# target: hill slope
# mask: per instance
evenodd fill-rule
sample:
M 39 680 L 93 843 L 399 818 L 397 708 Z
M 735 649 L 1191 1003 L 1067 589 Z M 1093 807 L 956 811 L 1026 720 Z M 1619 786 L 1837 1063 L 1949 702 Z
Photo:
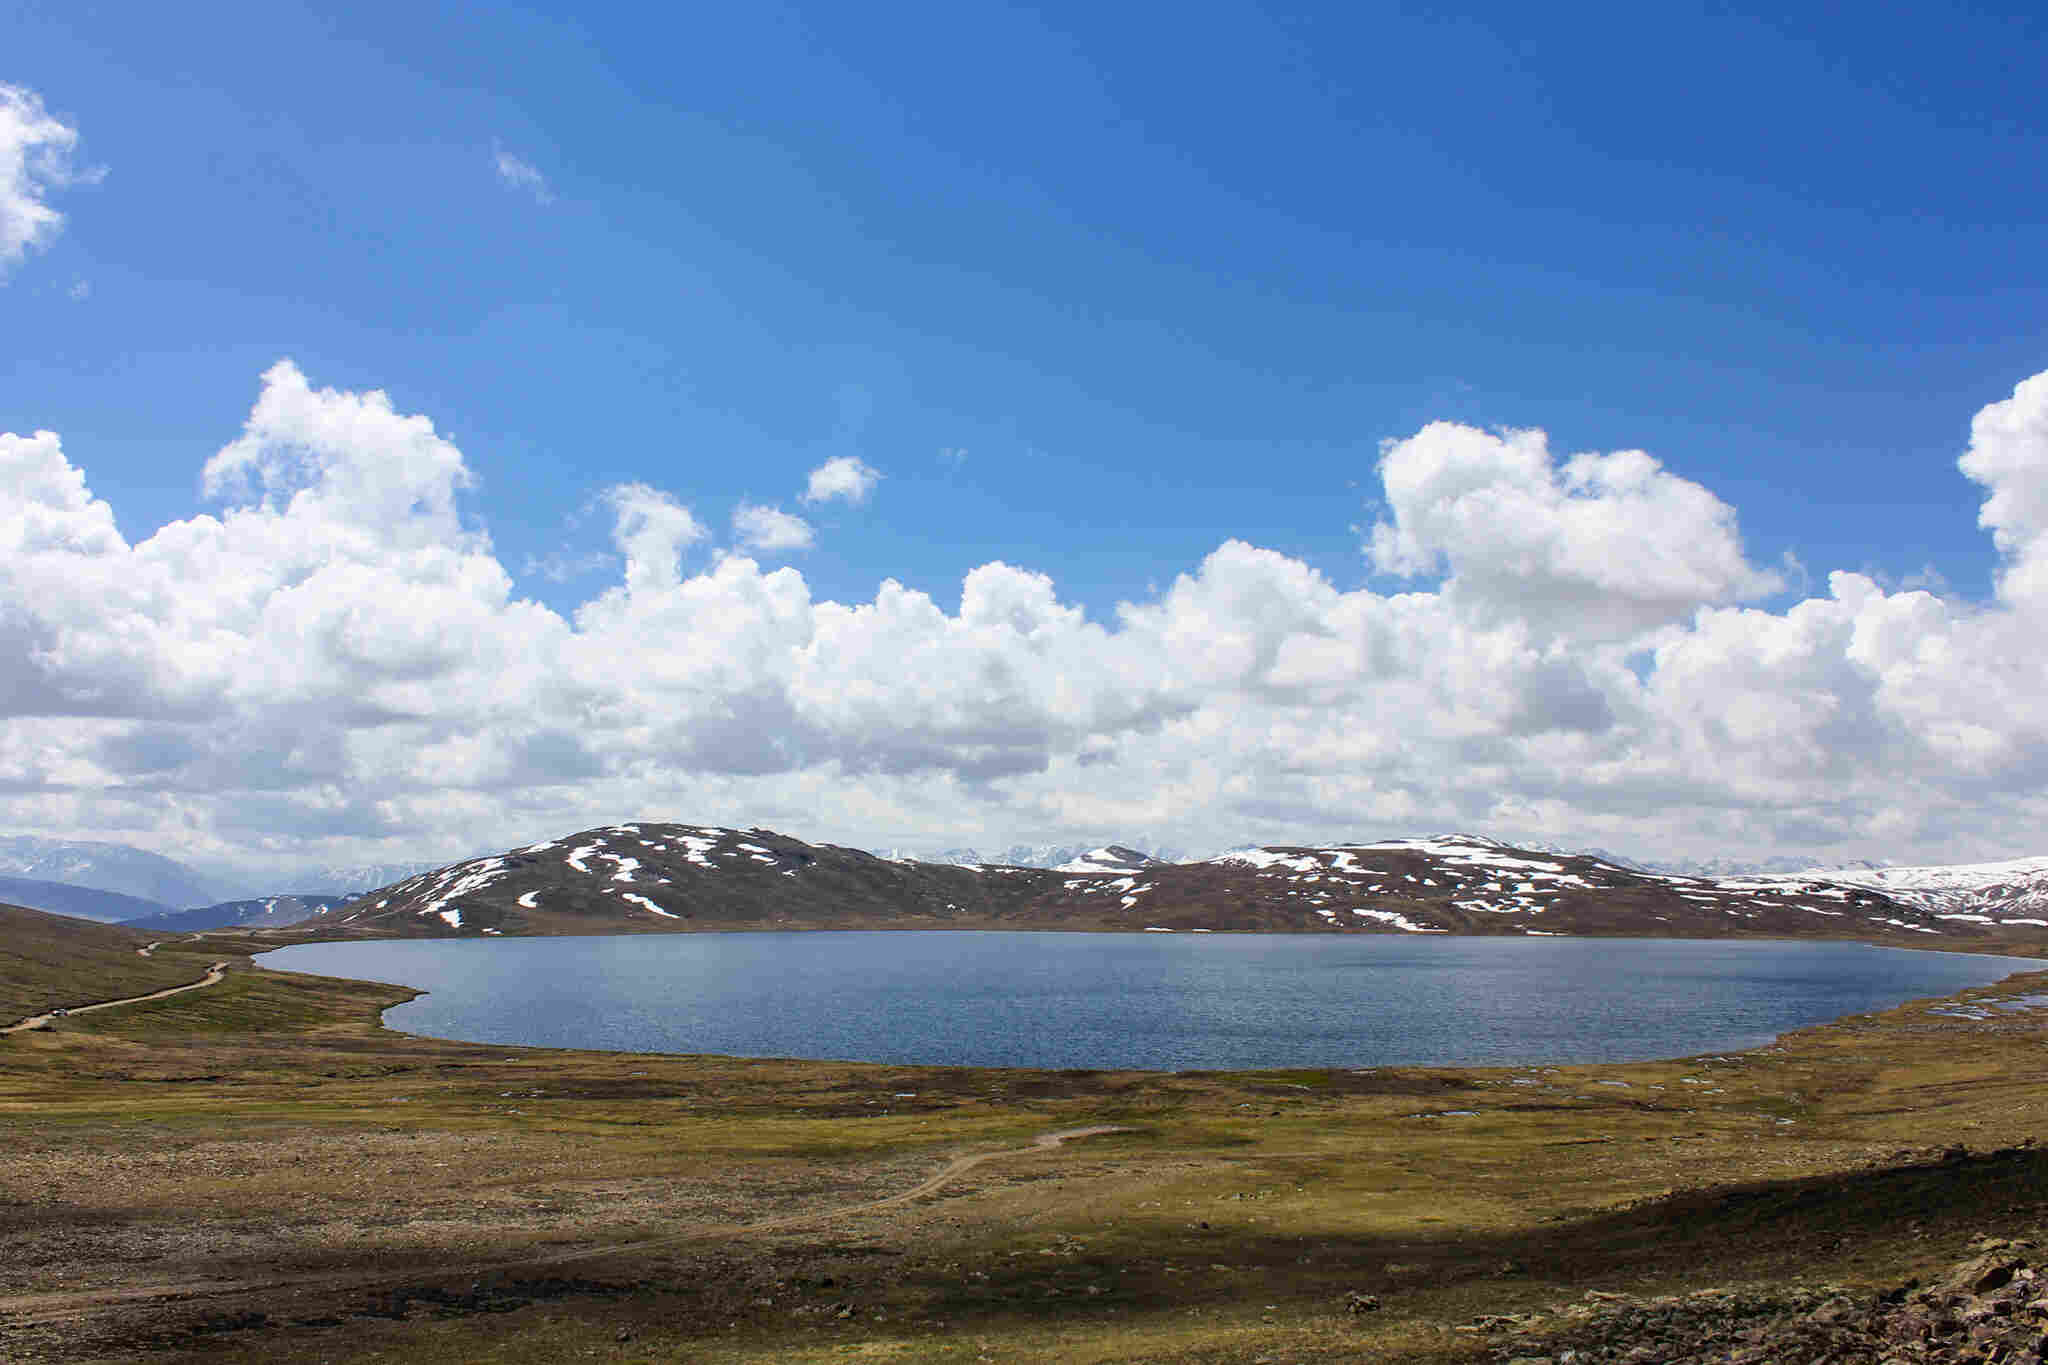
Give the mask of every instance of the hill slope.
M 1012 915 L 1028 905 L 1032 892 L 1061 879 L 1053 872 L 1019 869 L 1011 875 L 955 866 L 892 861 L 855 849 L 811 845 L 770 831 L 644 823 L 606 827 L 421 874 L 367 895 L 322 919 L 323 926 L 411 935 L 628 932 L 701 927 L 844 927 L 902 921 L 937 924 Z
M 893 862 L 853 849 L 813 845 L 769 831 L 637 822 L 607 827 L 436 870 L 379 890 L 321 918 L 320 928 L 350 933 L 411 936 L 639 932 L 718 928 L 934 927 L 1384 933 L 1553 934 L 1986 938 L 1986 926 L 1945 920 L 1869 889 L 1793 880 L 1718 880 L 1643 873 L 1582 856 L 1531 853 L 1470 835 L 1356 845 L 1242 850 L 1194 864 L 1136 863 L 1089 871 Z
M 203 974 L 205 961 L 192 955 L 178 955 L 169 945 L 149 958 L 138 953 L 153 937 L 126 927 L 98 923 L 0 903 L 0 1024 L 8 1024 L 53 1007 L 67 1007 L 184 984 Z
M 60 915 L 108 923 L 123 922 L 140 917 L 171 913 L 171 907 L 162 903 L 128 895 L 58 881 L 0 876 L 0 901 Z
M 1140 914 L 1147 926 L 1167 928 L 1304 929 L 1418 933 L 1706 936 L 1971 936 L 1977 928 L 1948 925 L 1879 893 L 1804 882 L 1764 883 L 1681 877 L 1635 871 L 1586 855 L 1537 853 L 1468 834 L 1351 845 L 1237 850 L 1200 863 L 1151 867 L 1120 878 L 1070 879 L 1062 889 L 1070 896 L 1116 903 Z

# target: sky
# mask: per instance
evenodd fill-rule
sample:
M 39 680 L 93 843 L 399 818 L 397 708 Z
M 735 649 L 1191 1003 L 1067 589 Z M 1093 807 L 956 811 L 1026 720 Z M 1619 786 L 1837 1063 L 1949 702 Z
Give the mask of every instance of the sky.
M 1649 855 L 1960 861 L 2048 852 L 2048 435 L 2048 26 L 2032 7 L 1205 5 L 225 5 L 204 25 L 161 5 L 16 4 L 0 54 L 0 831 L 125 842 L 207 864 L 259 867 L 461 856 L 630 818 L 771 827 L 812 840 L 909 850 L 1118 841 L 1189 851 L 1459 830 Z

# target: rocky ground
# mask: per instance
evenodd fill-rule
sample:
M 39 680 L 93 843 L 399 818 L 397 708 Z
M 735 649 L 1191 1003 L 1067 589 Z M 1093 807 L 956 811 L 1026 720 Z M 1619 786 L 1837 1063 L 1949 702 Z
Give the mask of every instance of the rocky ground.
M 1975 1244 L 1976 1256 L 1953 1267 L 1935 1283 L 1923 1286 L 1917 1279 L 1874 1293 L 1830 1285 L 1801 1285 L 1770 1291 L 1712 1288 L 1645 1299 L 1598 1291 L 1545 1312 L 1485 1316 L 1455 1329 L 1464 1334 L 1509 1336 L 1494 1357 L 1504 1365 L 1941 1365 L 1977 1362 L 2017 1365 L 2048 1359 L 2048 1265 L 2031 1240 L 1984 1237 Z

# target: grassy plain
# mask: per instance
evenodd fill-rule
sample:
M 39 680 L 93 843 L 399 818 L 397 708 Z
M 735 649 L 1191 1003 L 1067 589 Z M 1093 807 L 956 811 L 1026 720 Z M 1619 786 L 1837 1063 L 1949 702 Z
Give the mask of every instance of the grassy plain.
M 1596 1067 L 1201 1073 L 1025 1072 L 553 1051 L 468 1045 L 392 1033 L 377 1022 L 404 989 L 266 971 L 249 962 L 217 986 L 0 1039 L 0 1357 L 12 1361 L 1168 1361 L 1490 1360 L 1495 1340 L 1455 1329 L 1476 1316 L 1550 1307 L 1594 1289 L 1635 1294 L 1796 1279 L 1879 1285 L 1958 1258 L 1973 1235 L 2034 1230 L 2048 1212 L 2048 1017 L 2030 1008 L 2048 974 L 2027 974 L 1959 998 L 1837 1021 L 1743 1054 Z M 232 938 L 194 944 L 191 961 L 234 956 Z M 1041 1147 L 1040 1134 L 1106 1127 L 1118 1129 Z M 1348 1312 L 1351 1293 L 1377 1295 L 1377 1311 Z

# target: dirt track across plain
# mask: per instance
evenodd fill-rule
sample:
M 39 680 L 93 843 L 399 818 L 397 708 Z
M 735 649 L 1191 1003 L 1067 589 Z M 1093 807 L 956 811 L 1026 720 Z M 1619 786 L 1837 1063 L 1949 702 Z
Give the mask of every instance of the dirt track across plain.
M 216 961 L 210 968 L 206 976 L 197 981 L 140 995 L 99 1002 L 31 1016 L 17 1023 L 0 1028 L 0 1034 L 11 1034 L 43 1027 L 58 1017 L 104 1010 L 120 1006 L 161 999 L 218 984 L 222 980 L 229 965 L 228 961 Z

